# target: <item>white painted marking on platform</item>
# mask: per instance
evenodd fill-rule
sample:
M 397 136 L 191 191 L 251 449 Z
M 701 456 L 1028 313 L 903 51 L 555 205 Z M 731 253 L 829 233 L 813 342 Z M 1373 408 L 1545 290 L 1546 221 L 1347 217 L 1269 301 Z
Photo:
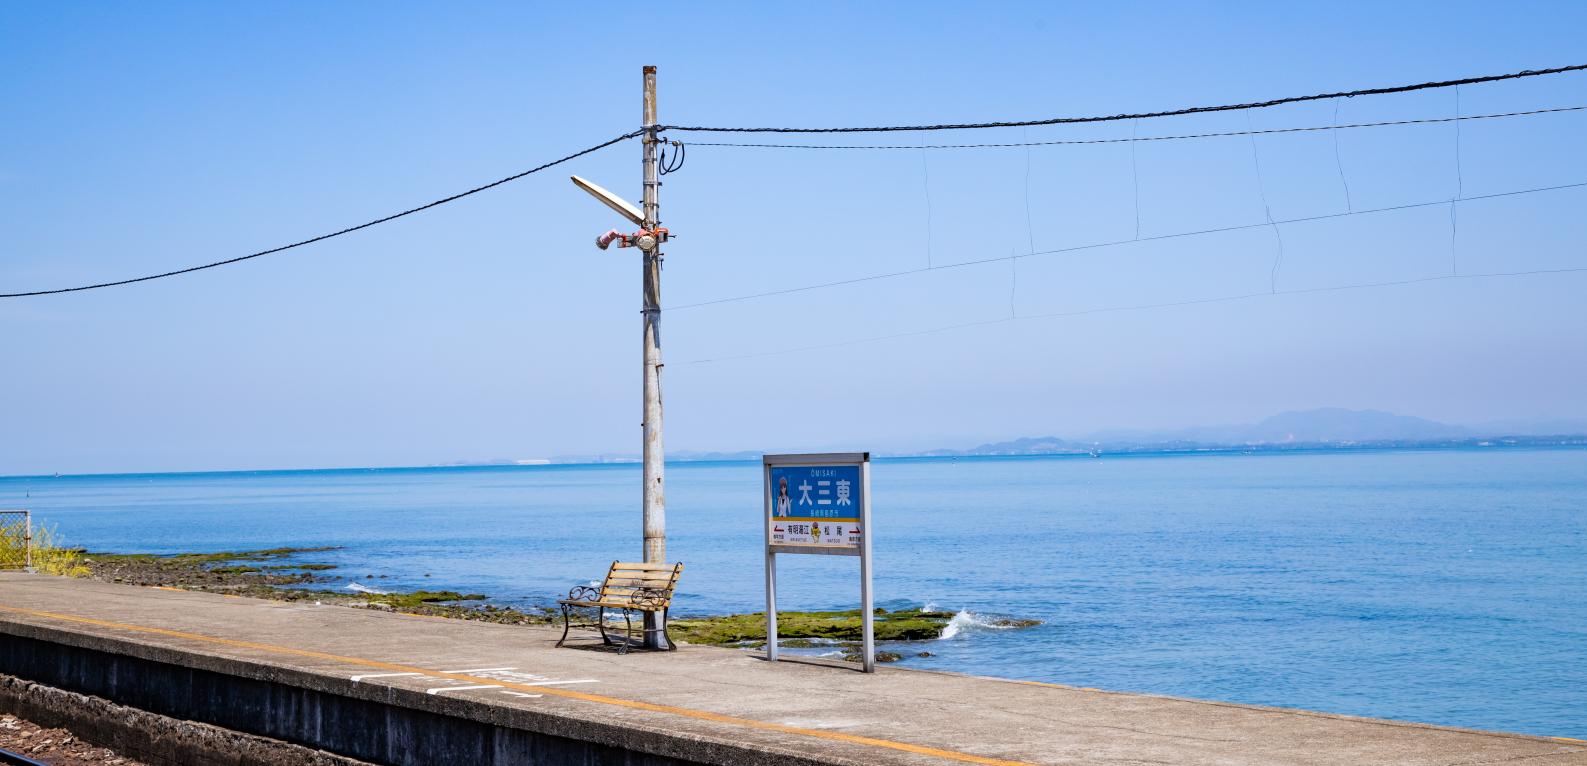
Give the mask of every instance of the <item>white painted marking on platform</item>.
M 478 685 L 455 687 L 443 687 L 427 689 L 426 694 L 434 695 L 442 692 L 475 690 L 488 689 L 501 689 L 500 685 Z
M 577 679 L 557 680 L 541 675 L 518 671 L 515 665 L 502 667 L 474 668 L 451 670 L 439 670 L 432 673 L 410 672 L 367 674 L 349 676 L 354 683 L 369 679 L 384 678 L 425 677 L 434 678 L 438 675 L 470 675 L 489 680 L 495 680 L 527 686 L 556 686 L 601 683 L 596 679 Z M 432 695 L 450 691 L 462 691 L 492 689 L 502 689 L 499 684 L 483 684 L 479 685 L 445 686 L 427 689 L 426 693 Z M 521 698 L 539 698 L 543 695 L 503 690 L 502 693 Z M 462 679 L 438 678 L 444 682 L 455 683 L 467 683 Z
M 394 673 L 372 674 L 354 675 L 349 678 L 354 682 L 359 682 L 364 679 L 373 678 L 389 677 L 410 676 L 420 676 L 424 675 L 423 673 L 411 672 L 405 673 Z
M 493 680 L 503 680 L 517 682 L 527 682 L 551 680 L 550 677 L 536 674 L 517 671 L 500 671 L 480 674 Z
M 547 676 L 511 670 L 491 671 L 487 670 L 473 674 L 491 680 L 497 680 L 530 685 L 537 685 L 567 683 L 599 683 L 598 679 L 559 680 Z

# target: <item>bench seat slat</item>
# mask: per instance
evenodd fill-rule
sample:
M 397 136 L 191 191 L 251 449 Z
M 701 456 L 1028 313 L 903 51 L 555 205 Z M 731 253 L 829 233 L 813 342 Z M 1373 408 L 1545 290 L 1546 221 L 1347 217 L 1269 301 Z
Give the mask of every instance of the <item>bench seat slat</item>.
M 624 599 L 619 600 L 579 601 L 563 599 L 557 603 L 573 606 L 594 607 L 603 607 L 617 609 L 629 609 L 637 611 L 660 611 L 666 606 L 664 605 L 653 608 L 636 606 Z
M 606 590 L 601 593 L 600 598 L 605 601 L 620 601 L 626 604 L 631 603 L 631 599 L 635 596 L 636 591 L 632 590 Z M 665 605 L 670 603 L 670 594 L 662 593 L 651 598 L 656 602 Z
M 643 580 L 643 582 L 670 582 L 679 577 L 672 573 L 611 573 L 611 576 L 605 578 L 610 582 L 613 580 Z
M 643 587 L 664 590 L 670 590 L 675 583 L 670 580 L 633 580 L 621 578 L 615 578 L 608 581 L 601 587 L 606 588 L 618 587 L 623 588 L 639 588 Z
M 607 600 L 627 600 L 637 593 L 646 592 L 642 590 L 634 588 L 609 588 L 601 590 L 601 598 Z M 670 595 L 663 591 L 656 590 L 650 593 L 655 597 L 665 600 L 670 600 Z

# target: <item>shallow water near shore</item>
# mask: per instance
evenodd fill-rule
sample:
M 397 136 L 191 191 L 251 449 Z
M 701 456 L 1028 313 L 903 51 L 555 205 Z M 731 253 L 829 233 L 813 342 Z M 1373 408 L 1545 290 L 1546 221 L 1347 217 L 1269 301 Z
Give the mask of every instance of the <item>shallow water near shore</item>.
M 907 646 L 902 665 L 1077 685 L 1587 739 L 1587 449 L 1466 450 L 878 460 L 873 469 L 876 585 L 879 606 L 963 611 L 944 639 Z M 639 553 L 638 466 L 603 465 L 303 471 L 0 478 L 0 507 L 27 507 L 74 545 L 109 551 L 183 552 L 336 545 L 340 550 L 304 554 L 303 560 L 336 564 L 337 588 L 355 582 L 388 590 L 427 588 L 487 593 L 503 604 L 542 604 Z M 746 462 L 668 465 L 670 557 L 687 563 L 676 612 L 701 615 L 763 609 L 759 464 Z M 855 559 L 806 555 L 780 559 L 780 605 L 787 609 L 852 609 L 859 600 Z M 996 629 L 980 618 L 995 615 L 1042 619 L 1034 628 Z

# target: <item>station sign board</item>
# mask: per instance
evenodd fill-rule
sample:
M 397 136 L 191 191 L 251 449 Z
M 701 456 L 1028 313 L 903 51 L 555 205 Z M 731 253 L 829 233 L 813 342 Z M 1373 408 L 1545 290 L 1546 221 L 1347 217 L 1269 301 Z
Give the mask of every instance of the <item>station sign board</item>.
M 763 518 L 765 526 L 767 625 L 767 655 L 769 660 L 779 660 L 777 625 L 777 594 L 776 556 L 780 553 L 846 555 L 860 558 L 860 598 L 862 630 L 862 666 L 865 672 L 874 672 L 873 605 L 871 583 L 871 510 L 869 453 L 825 453 L 817 454 L 767 455 L 763 459 Z
M 861 547 L 864 530 L 862 522 L 865 512 L 864 463 L 826 465 L 767 465 L 769 491 L 767 532 L 769 545 L 793 548 L 814 547 L 850 549 L 844 552 L 856 551 Z

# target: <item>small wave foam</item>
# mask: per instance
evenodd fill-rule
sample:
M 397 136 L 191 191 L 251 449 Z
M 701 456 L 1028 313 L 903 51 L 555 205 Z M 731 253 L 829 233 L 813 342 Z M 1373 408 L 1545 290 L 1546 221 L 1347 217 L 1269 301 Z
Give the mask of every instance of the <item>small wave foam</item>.
M 378 595 L 390 595 L 389 591 L 379 589 L 366 586 L 360 583 L 352 582 L 345 585 L 346 589 L 359 593 Z
M 949 621 L 939 636 L 939 640 L 949 640 L 973 632 L 984 630 L 1008 630 L 1021 626 L 999 618 L 990 618 L 983 615 L 979 615 L 968 610 L 959 610 Z

